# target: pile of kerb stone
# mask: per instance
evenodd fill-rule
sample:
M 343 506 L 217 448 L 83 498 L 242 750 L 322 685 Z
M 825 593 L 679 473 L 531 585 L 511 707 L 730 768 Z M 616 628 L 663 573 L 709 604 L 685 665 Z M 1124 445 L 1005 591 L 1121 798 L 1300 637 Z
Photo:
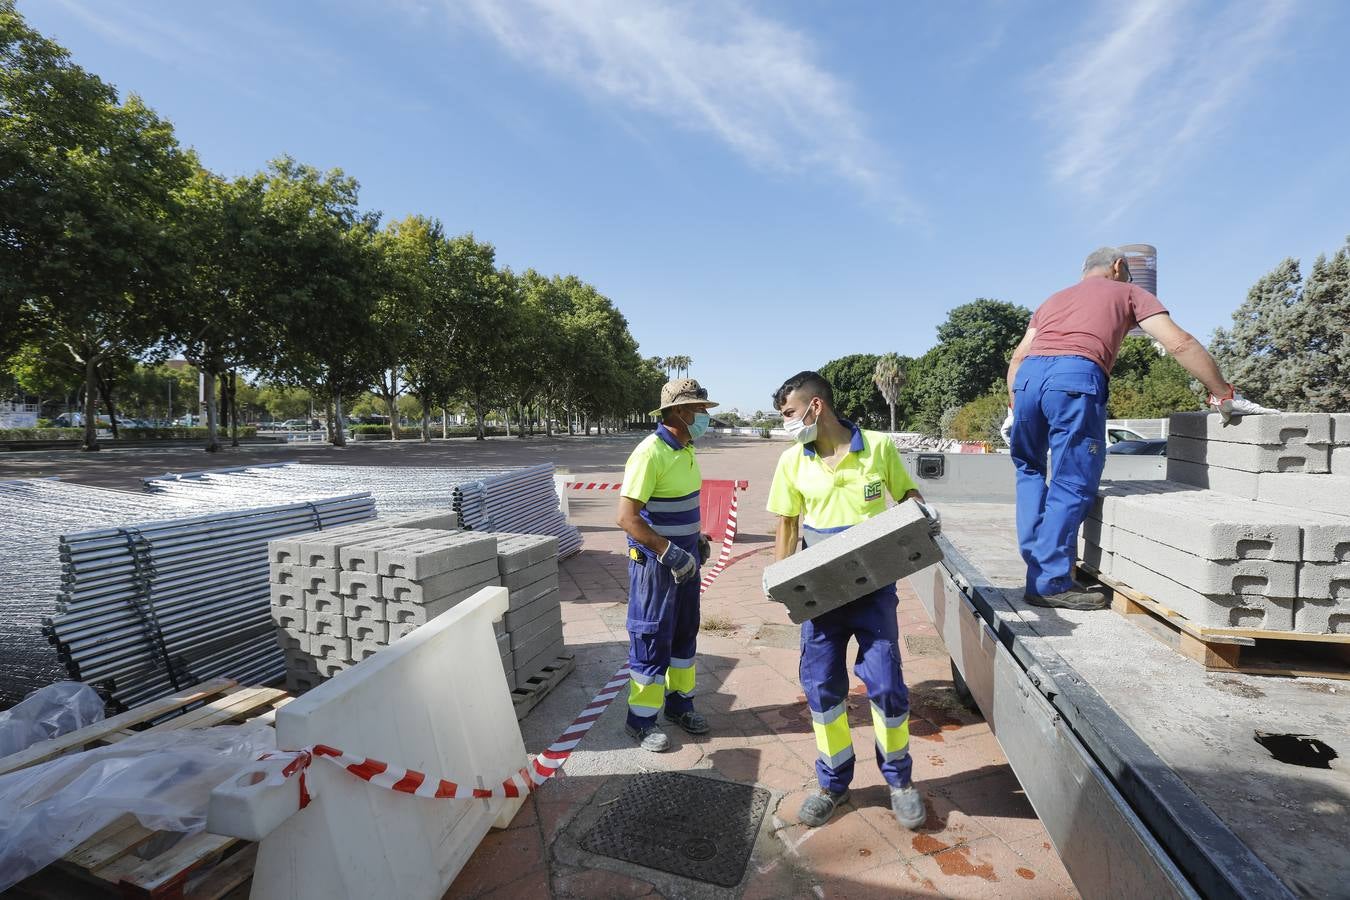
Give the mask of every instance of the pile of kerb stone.
M 357 664 L 488 586 L 504 586 L 510 591 L 510 613 L 495 625 L 497 644 L 509 685 L 514 688 L 555 660 L 563 649 L 558 583 L 557 538 L 544 535 L 492 534 L 457 530 L 458 518 L 452 510 L 419 512 L 400 517 L 289 536 L 269 543 L 272 617 L 286 658 L 287 689 L 298 694 Z
M 1104 483 L 1079 537 L 1079 553 L 1083 561 L 1203 626 L 1249 628 L 1317 634 L 1350 632 L 1350 414 L 1279 414 L 1235 418 L 1226 426 L 1217 414 L 1185 413 L 1171 416 L 1166 481 Z

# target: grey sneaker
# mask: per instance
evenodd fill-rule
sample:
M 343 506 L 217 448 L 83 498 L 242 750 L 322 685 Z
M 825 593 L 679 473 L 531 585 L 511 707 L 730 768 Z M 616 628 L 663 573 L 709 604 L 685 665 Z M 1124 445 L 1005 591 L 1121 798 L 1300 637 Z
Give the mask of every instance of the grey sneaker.
M 891 787 L 891 801 L 892 809 L 900 825 L 909 830 L 914 830 L 923 824 L 927 816 L 926 810 L 921 793 L 913 785 L 901 788 Z
M 625 730 L 630 737 L 634 738 L 642 749 L 652 752 L 663 752 L 669 749 L 670 741 L 667 735 L 656 725 L 652 725 L 639 729 L 625 723 Z
M 818 827 L 824 824 L 830 819 L 837 808 L 848 801 L 850 793 L 846 790 L 837 794 L 826 789 L 822 788 L 818 793 L 809 797 L 802 803 L 799 813 L 799 820 L 809 827 Z
M 1058 608 L 1074 610 L 1101 610 L 1109 605 L 1109 597 L 1102 592 L 1076 588 L 1050 595 L 1037 595 L 1029 593 L 1024 594 L 1024 601 L 1033 606 L 1048 608 Z
M 664 717 L 669 721 L 677 725 L 687 732 L 694 735 L 703 734 L 709 732 L 709 725 L 705 716 L 691 710 L 676 716 L 666 712 Z

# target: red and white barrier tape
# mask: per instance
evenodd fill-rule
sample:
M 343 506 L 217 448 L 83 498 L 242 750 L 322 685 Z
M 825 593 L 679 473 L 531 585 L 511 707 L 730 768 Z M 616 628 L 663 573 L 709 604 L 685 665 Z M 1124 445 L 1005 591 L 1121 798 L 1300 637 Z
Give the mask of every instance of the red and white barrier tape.
M 567 489 L 576 490 L 620 490 L 622 482 L 570 482 L 565 485 Z
M 723 542 L 717 560 L 713 566 L 703 573 L 700 583 L 700 593 L 706 592 L 714 581 L 726 567 L 731 558 L 733 544 L 735 539 L 737 528 L 737 498 L 739 491 L 733 489 L 728 510 Z
M 281 772 L 286 778 L 299 774 L 301 792 L 300 807 L 304 808 L 310 800 L 305 781 L 305 771 L 316 757 L 327 760 L 345 769 L 349 774 L 377 786 L 423 798 L 452 799 L 519 798 L 536 790 L 557 773 L 587 733 L 628 682 L 628 668 L 621 667 L 554 742 L 508 779 L 491 788 L 473 787 L 369 758 L 354 756 L 324 744 L 297 751 L 282 751 L 266 755 L 264 759 L 291 756 L 292 760 Z

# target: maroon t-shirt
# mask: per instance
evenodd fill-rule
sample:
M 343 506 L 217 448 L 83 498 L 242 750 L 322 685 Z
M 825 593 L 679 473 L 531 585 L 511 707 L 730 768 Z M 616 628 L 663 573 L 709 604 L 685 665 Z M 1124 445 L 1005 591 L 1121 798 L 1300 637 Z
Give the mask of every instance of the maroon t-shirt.
M 1037 331 L 1027 355 L 1077 355 L 1093 360 L 1109 375 L 1126 333 L 1144 319 L 1168 312 L 1156 296 L 1132 283 L 1120 282 L 1101 276 L 1092 276 L 1051 296 L 1037 309 L 1029 324 Z

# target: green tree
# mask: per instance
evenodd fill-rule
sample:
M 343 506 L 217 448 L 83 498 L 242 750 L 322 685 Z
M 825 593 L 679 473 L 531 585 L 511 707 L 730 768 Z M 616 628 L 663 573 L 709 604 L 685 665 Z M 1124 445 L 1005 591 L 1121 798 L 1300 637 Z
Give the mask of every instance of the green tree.
M 1259 403 L 1284 409 L 1298 408 L 1301 397 L 1301 386 L 1292 378 L 1289 363 L 1294 355 L 1297 343 L 1294 324 L 1294 309 L 1302 296 L 1302 278 L 1297 260 L 1287 258 L 1251 288 L 1245 301 L 1233 314 L 1233 328 L 1216 330 L 1210 348 L 1223 373 L 1249 397 Z
M 908 380 L 907 360 L 894 353 L 887 353 L 879 358 L 873 372 L 873 381 L 889 407 L 890 415 L 890 432 L 896 432 L 896 405 L 901 392 Z
M 887 405 L 874 380 L 874 376 L 880 356 L 873 354 L 854 354 L 829 361 L 818 371 L 830 384 L 833 390 L 836 410 L 841 416 L 862 427 L 869 428 L 880 427 L 887 414 Z
M 1006 416 L 1007 408 L 1007 388 L 1001 389 L 996 389 L 960 407 L 951 418 L 949 436 L 957 440 L 970 441 L 1001 442 L 1000 427 Z
M 911 368 L 910 375 L 914 396 L 916 424 L 925 431 L 935 432 L 946 409 L 957 408 L 986 393 L 1005 376 L 1007 365 L 1013 351 L 1026 330 L 1031 314 L 1025 307 L 1001 301 L 982 298 L 952 309 L 946 321 L 937 329 L 938 343 Z
M 1350 409 L 1350 237 L 1331 259 L 1319 255 L 1310 272 L 1301 297 L 1291 318 L 1297 342 L 1291 361 L 1291 377 L 1296 380 L 1302 391 L 1302 408 L 1322 412 L 1338 412 Z
M 1139 336 L 1125 337 L 1111 374 L 1108 412 L 1114 418 L 1157 418 L 1169 416 L 1173 412 L 1198 410 L 1204 408 L 1189 375 L 1175 360 L 1162 354 L 1158 345 L 1150 338 Z
M 477 440 L 485 439 L 485 417 L 505 393 L 505 373 L 513 355 L 511 332 L 516 319 L 515 305 L 520 298 L 508 279 L 501 277 L 495 268 L 495 248 L 489 243 L 477 241 L 471 233 L 451 239 L 449 257 L 449 292 L 455 317 L 454 342 L 447 355 L 448 376 L 455 394 L 466 401 L 474 413 Z

